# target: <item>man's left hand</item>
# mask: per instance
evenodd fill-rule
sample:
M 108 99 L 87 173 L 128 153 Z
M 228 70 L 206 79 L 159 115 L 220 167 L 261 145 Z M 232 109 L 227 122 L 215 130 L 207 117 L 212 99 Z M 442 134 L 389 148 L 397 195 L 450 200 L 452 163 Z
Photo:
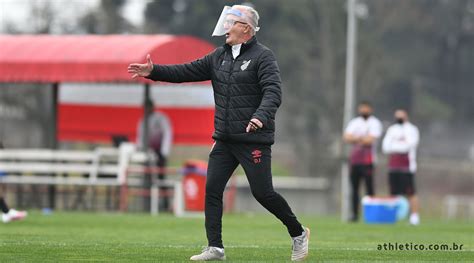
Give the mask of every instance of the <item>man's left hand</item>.
M 248 124 L 246 131 L 247 133 L 251 132 L 255 132 L 257 130 L 262 128 L 263 127 L 263 123 L 259 120 L 255 118 L 252 118 Z

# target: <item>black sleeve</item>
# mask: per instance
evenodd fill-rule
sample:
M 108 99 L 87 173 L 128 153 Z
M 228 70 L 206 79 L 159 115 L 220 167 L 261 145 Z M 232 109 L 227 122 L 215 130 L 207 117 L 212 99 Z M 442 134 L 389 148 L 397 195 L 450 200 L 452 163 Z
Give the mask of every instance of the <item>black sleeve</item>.
M 273 54 L 269 49 L 263 53 L 259 59 L 257 71 L 259 84 L 263 93 L 262 101 L 261 101 L 260 105 L 252 117 L 258 119 L 263 123 L 264 127 L 268 125 L 268 120 L 275 118 L 276 112 L 281 103 L 281 84 L 280 71 L 277 63 Z
M 145 78 L 147 78 L 156 81 L 163 81 L 175 83 L 187 82 L 202 81 L 211 80 L 211 60 L 215 51 L 201 58 L 189 63 L 184 64 L 168 65 L 162 65 L 154 64 L 153 69 L 149 76 Z

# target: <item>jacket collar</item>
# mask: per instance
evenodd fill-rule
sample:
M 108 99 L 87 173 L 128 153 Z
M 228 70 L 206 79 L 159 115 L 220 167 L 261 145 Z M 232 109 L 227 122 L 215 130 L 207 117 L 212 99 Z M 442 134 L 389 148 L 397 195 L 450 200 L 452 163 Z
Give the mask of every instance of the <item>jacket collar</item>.
M 242 44 L 240 52 L 240 54 L 244 53 L 245 51 L 257 43 L 257 39 L 256 36 L 254 36 L 246 42 Z M 226 50 L 231 52 L 231 46 L 227 44 L 224 44 L 224 47 Z

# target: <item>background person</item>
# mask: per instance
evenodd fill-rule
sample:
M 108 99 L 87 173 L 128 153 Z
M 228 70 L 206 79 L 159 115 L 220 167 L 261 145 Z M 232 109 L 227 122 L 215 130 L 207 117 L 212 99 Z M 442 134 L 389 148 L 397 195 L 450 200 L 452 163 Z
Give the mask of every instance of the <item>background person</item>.
M 145 103 L 145 109 L 148 122 L 148 147 L 155 153 L 156 161 L 155 165 L 160 168 L 160 172 L 158 174 L 158 182 L 163 183 L 166 179 L 166 168 L 169 154 L 171 150 L 173 138 L 173 132 L 171 123 L 168 117 L 164 113 L 154 110 L 155 106 L 152 100 L 147 100 Z M 168 188 L 164 186 L 159 186 L 160 191 L 163 195 L 160 197 L 159 210 L 166 211 L 170 210 L 169 201 Z M 144 149 L 145 142 L 144 133 L 144 122 L 142 118 L 139 122 L 137 129 L 137 143 L 139 148 Z
M 4 198 L 0 196 L 0 208 L 2 212 L 2 222 L 4 223 L 8 223 L 12 221 L 22 220 L 22 219 L 26 218 L 27 214 L 27 212 L 25 211 L 20 211 L 13 209 L 9 208 L 7 204 L 6 203 Z
M 382 147 L 383 152 L 388 155 L 389 180 L 390 192 L 393 195 L 403 195 L 407 196 L 409 200 L 411 213 L 409 220 L 410 224 L 417 226 L 420 222 L 418 211 L 419 206 L 416 194 L 414 178 L 417 167 L 416 158 L 416 153 L 420 137 L 418 127 L 409 122 L 407 110 L 401 109 L 397 109 L 394 115 L 395 119 L 395 123 L 389 127 L 383 140 Z
M 27 212 L 25 211 L 20 211 L 13 209 L 9 208 L 4 198 L 0 192 L 0 207 L 2 214 L 2 222 L 4 223 L 8 223 L 12 221 L 21 220 L 27 217 Z M 0 140 L 0 150 L 4 148 L 2 143 Z
M 382 124 L 376 117 L 372 115 L 373 109 L 369 102 L 361 102 L 358 106 L 358 112 L 359 116 L 351 120 L 346 127 L 343 137 L 344 141 L 352 145 L 350 156 L 350 180 L 352 192 L 351 196 L 352 198 L 352 214 L 350 221 L 354 222 L 358 220 L 359 204 L 360 203 L 359 188 L 360 181 L 364 179 L 367 195 L 372 196 L 375 194 L 374 183 L 374 165 L 376 158 L 376 144 L 378 139 L 382 133 Z

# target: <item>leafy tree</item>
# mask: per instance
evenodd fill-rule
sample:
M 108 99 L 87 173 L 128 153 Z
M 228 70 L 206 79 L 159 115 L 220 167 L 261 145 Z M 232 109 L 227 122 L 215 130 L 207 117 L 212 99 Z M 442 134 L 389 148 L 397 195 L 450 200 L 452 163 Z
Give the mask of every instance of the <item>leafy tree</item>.
M 116 34 L 130 32 L 134 32 L 135 30 L 131 24 L 123 17 L 122 13 L 122 9 L 127 0 L 101 0 L 99 8 L 88 13 L 83 16 L 80 20 L 79 24 L 81 29 L 87 33 L 92 34 Z

